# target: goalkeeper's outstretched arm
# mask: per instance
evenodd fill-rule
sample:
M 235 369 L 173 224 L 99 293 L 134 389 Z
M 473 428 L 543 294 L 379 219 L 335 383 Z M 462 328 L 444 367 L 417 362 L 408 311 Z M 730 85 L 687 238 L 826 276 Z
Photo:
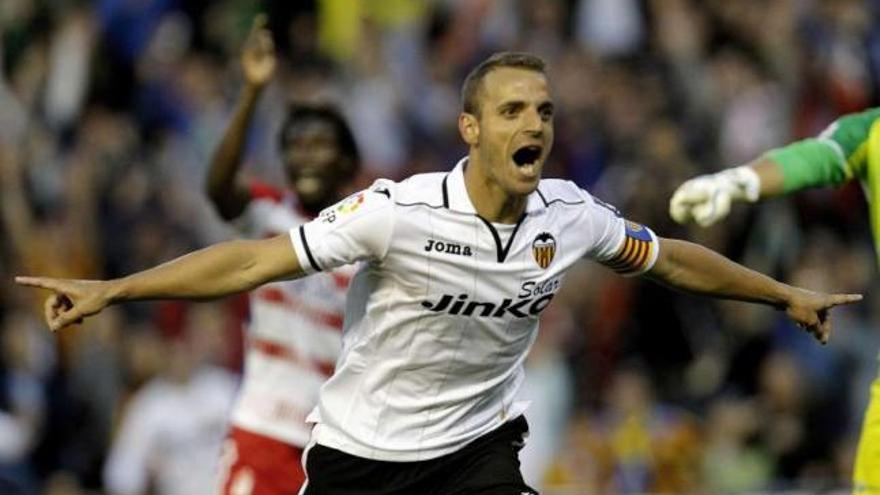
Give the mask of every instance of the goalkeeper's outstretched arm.
M 726 217 L 734 202 L 753 202 L 810 188 L 842 184 L 856 178 L 864 179 L 867 173 L 869 141 L 875 123 L 880 117 L 880 108 L 874 108 L 862 112 L 841 117 L 818 136 L 793 143 L 770 151 L 750 163 L 713 174 L 702 175 L 689 180 L 680 185 L 670 200 L 670 215 L 679 223 L 695 222 L 702 226 L 711 225 Z
M 728 215 L 733 204 L 737 202 L 753 202 L 782 195 L 785 191 L 784 186 L 785 179 L 782 167 L 768 155 L 764 155 L 758 159 L 746 165 L 729 169 L 718 173 L 699 176 L 684 182 L 674 193 L 670 201 L 670 215 L 676 221 L 683 224 L 693 222 L 704 227 L 712 225 L 723 219 Z

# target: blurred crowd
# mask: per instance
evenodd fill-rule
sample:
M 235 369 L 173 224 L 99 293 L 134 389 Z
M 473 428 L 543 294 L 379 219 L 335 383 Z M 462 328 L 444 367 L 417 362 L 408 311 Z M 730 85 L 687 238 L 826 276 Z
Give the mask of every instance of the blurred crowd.
M 667 200 L 677 184 L 694 175 L 744 163 L 775 146 L 818 133 L 837 116 L 877 104 L 880 69 L 880 2 L 871 0 L 276 0 L 1 0 L 0 5 L 0 494 L 135 494 L 145 479 L 152 494 L 207 493 L 219 456 L 227 412 L 241 364 L 241 329 L 248 310 L 242 297 L 201 304 L 158 302 L 124 305 L 61 335 L 51 335 L 42 323 L 42 294 L 12 286 L 12 275 L 21 273 L 88 278 L 117 277 L 234 235 L 209 206 L 203 194 L 203 177 L 241 86 L 239 51 L 254 14 L 265 11 L 284 65 L 260 103 L 247 147 L 247 174 L 281 184 L 277 129 L 290 101 L 333 101 L 352 125 L 366 165 L 359 183 L 451 168 L 466 149 L 456 133 L 460 82 L 473 65 L 495 50 L 525 50 L 546 58 L 557 104 L 556 143 L 544 176 L 568 178 L 665 236 L 697 240 L 763 272 L 808 288 L 867 293 L 864 304 L 835 311 L 835 333 L 828 347 L 820 347 L 771 308 L 715 302 L 671 292 L 647 282 L 620 278 L 598 265 L 579 266 L 544 317 L 522 395 L 533 402 L 527 414 L 533 434 L 522 457 L 527 480 L 547 494 L 614 493 L 735 493 L 773 491 L 827 492 L 848 487 L 855 443 L 880 349 L 880 291 L 864 201 L 857 184 L 736 211 L 728 223 L 708 229 L 682 228 L 667 218 Z M 168 416 L 186 417 L 186 429 L 166 423 Z

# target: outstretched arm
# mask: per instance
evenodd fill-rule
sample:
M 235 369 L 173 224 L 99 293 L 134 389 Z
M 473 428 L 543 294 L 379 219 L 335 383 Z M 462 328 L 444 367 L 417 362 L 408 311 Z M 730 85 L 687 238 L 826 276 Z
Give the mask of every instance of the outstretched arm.
M 230 220 L 236 218 L 243 212 L 249 200 L 246 186 L 237 177 L 241 162 L 242 152 L 256 104 L 265 86 L 272 78 L 277 64 L 270 32 L 265 27 L 267 18 L 260 14 L 255 20 L 243 51 L 241 64 L 245 78 L 245 85 L 240 94 L 233 117 L 213 155 L 205 186 L 206 193 L 223 219 Z
M 765 155 L 746 165 L 754 171 L 758 178 L 759 184 L 759 200 L 768 199 L 783 195 L 785 193 L 784 184 L 785 178 L 783 172 L 782 167 L 772 159 Z
M 54 294 L 48 298 L 44 306 L 47 323 L 54 332 L 100 311 L 105 307 L 116 302 L 157 299 L 210 299 L 248 290 L 274 280 L 297 277 L 303 274 L 289 235 L 284 234 L 269 239 L 252 241 L 238 240 L 221 243 L 186 255 L 153 268 L 118 279 L 106 281 L 72 280 L 32 277 L 17 277 L 16 282 L 23 285 L 51 290 Z
M 766 304 L 784 310 L 790 318 L 824 344 L 830 338 L 831 326 L 828 311 L 834 306 L 851 303 L 861 300 L 862 296 L 857 294 L 822 294 L 790 286 L 738 264 L 707 248 L 685 241 L 661 238 L 658 258 L 652 269 L 646 273 L 648 277 L 670 287 L 691 293 Z
M 730 210 L 732 203 L 745 201 L 752 202 L 811 188 L 842 184 L 857 178 L 865 179 L 868 166 L 866 147 L 873 125 L 880 116 L 880 108 L 873 108 L 862 112 L 841 117 L 817 137 L 802 140 L 770 151 L 750 163 L 713 174 L 702 175 L 684 182 L 675 192 L 670 201 L 670 215 L 679 223 L 695 222 L 702 226 L 709 226 L 725 218 Z

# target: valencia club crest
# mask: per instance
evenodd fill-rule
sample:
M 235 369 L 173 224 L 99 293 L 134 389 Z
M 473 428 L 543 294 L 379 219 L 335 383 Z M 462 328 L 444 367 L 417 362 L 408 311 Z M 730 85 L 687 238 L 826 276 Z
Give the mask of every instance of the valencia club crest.
M 551 263 L 554 257 L 556 249 L 556 240 L 550 233 L 542 232 L 536 236 L 532 244 L 532 250 L 533 256 L 536 262 L 542 269 L 546 269 Z

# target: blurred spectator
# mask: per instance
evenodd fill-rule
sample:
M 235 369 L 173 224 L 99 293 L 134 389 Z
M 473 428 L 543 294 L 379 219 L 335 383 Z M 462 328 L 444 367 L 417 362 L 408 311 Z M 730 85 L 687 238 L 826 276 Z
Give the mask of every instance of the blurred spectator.
M 711 408 L 706 426 L 706 442 L 703 460 L 703 470 L 708 490 L 712 493 L 744 493 L 760 491 L 766 488 L 772 479 L 773 471 L 773 460 L 769 452 L 753 441 L 757 434 L 762 420 L 756 405 L 746 400 L 724 399 L 715 403 Z
M 211 364 L 212 357 L 216 357 L 218 333 L 222 328 L 218 320 L 215 307 L 204 305 L 194 307 L 194 316 L 184 335 L 170 341 L 165 346 L 166 361 L 163 373 L 145 384 L 126 405 L 119 430 L 110 450 L 104 472 L 104 480 L 109 493 L 121 495 L 155 493 L 163 495 L 209 493 L 216 487 L 220 462 L 230 462 L 220 458 L 221 445 L 237 383 L 231 374 Z
M 696 490 L 699 485 L 699 457 L 701 441 L 695 420 L 682 410 L 662 405 L 656 402 L 647 377 L 635 367 L 620 370 L 614 377 L 607 393 L 605 407 L 589 419 L 578 423 L 579 433 L 569 438 L 580 438 L 583 443 L 563 451 L 550 473 L 549 484 L 567 484 L 580 481 L 595 489 L 591 493 L 685 493 Z M 584 450 L 585 458 L 572 457 L 573 451 Z M 581 471 L 587 467 L 589 471 L 586 475 Z
M 643 13 L 640 8 L 639 3 L 635 0 L 579 0 L 576 10 L 576 32 L 579 41 L 590 50 L 604 57 L 623 56 L 633 54 L 640 48 L 645 36 Z
M 37 474 L 28 461 L 37 444 L 46 414 L 47 401 L 44 392 L 43 386 L 52 365 L 52 352 L 38 323 L 26 314 L 18 313 L 5 316 L 0 329 L 0 414 L 0 487 L 4 493 L 19 494 L 32 493 L 36 488 Z

